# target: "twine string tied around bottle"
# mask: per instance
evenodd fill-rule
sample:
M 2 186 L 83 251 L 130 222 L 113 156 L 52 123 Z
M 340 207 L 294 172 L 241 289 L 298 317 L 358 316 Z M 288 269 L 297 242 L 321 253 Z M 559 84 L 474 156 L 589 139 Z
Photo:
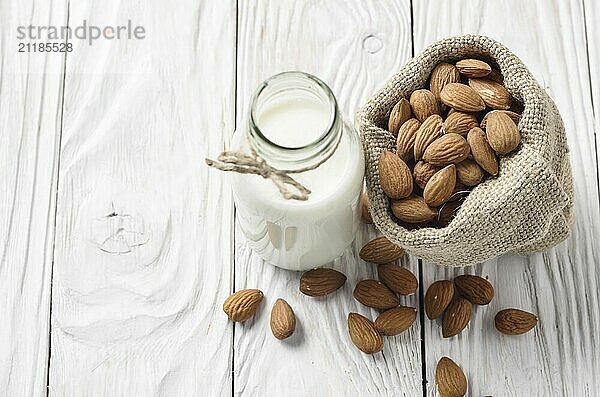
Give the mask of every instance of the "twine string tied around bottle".
M 219 170 L 236 172 L 244 174 L 255 174 L 267 179 L 271 179 L 285 199 L 292 199 L 302 201 L 307 201 L 311 191 L 300 183 L 287 174 L 299 173 L 317 168 L 323 162 L 320 162 L 315 165 L 295 170 L 280 170 L 269 165 L 262 157 L 258 155 L 253 148 L 250 155 L 236 151 L 224 151 L 218 156 L 217 160 L 205 159 L 206 164 Z M 295 189 L 290 191 L 289 185 Z

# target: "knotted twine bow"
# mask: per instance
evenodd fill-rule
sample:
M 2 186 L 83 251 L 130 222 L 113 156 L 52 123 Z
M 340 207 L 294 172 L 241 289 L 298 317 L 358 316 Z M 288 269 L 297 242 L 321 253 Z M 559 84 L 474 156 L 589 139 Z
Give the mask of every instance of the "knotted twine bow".
M 338 137 L 335 147 L 323 158 L 313 165 L 293 170 L 281 170 L 271 166 L 261 157 L 257 154 L 254 148 L 250 148 L 251 153 L 250 155 L 237 151 L 225 151 L 220 154 L 216 160 L 204 158 L 207 165 L 223 171 L 231 171 L 246 174 L 254 174 L 259 175 L 266 179 L 271 179 L 285 199 L 292 199 L 302 201 L 308 200 L 311 191 L 288 175 L 289 174 L 300 173 L 316 169 L 330 158 L 337 149 L 341 141 L 341 137 Z M 297 192 L 290 191 L 287 185 L 293 186 Z
M 320 162 L 314 166 L 307 167 L 296 170 L 280 170 L 271 166 L 251 148 L 251 155 L 233 151 L 224 151 L 219 155 L 217 160 L 205 159 L 206 164 L 223 171 L 231 171 L 246 174 L 256 174 L 261 176 L 266 179 L 271 179 L 285 199 L 290 199 L 306 201 L 311 191 L 288 175 L 292 173 L 299 173 L 317 168 L 324 161 Z M 290 191 L 286 185 L 291 185 L 298 191 L 294 192 Z

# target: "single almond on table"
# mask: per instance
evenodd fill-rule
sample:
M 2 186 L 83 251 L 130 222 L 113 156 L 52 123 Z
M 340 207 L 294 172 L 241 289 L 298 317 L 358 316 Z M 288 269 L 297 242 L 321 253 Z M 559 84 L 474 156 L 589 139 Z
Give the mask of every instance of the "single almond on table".
M 292 309 L 286 301 L 280 298 L 275 303 L 271 312 L 270 325 L 273 335 L 278 339 L 282 340 L 287 338 L 293 334 L 296 324 L 296 318 Z
M 443 128 L 445 133 L 455 133 L 461 135 L 466 136 L 471 129 L 479 126 L 477 119 L 474 114 L 457 111 L 453 111 L 453 112 L 449 114 L 443 124 Z
M 376 331 L 372 322 L 365 317 L 357 313 L 349 313 L 348 318 L 348 329 L 351 340 L 358 349 L 367 354 L 373 354 L 383 350 L 383 339 L 380 334 Z
M 451 164 L 439 171 L 430 178 L 425 187 L 423 194 L 424 199 L 427 204 L 434 207 L 439 206 L 449 200 L 453 193 L 456 182 L 456 168 L 454 164 Z
M 406 121 L 412 117 L 412 113 L 411 108 L 409 101 L 403 98 L 392 108 L 389 119 L 388 124 L 388 128 L 391 133 L 396 137 L 400 128 Z
M 395 264 L 384 264 L 378 266 L 378 275 L 380 280 L 392 291 L 401 295 L 411 295 L 415 293 L 418 287 L 418 281 L 414 274 L 408 269 Z
M 402 221 L 410 223 L 414 223 L 427 222 L 433 219 L 437 216 L 437 211 L 429 206 L 422 197 L 416 195 L 412 195 L 408 198 L 392 202 L 392 211 L 395 216 Z
M 486 76 L 491 73 L 492 69 L 490 65 L 483 61 L 475 59 L 464 59 L 457 62 L 456 65 L 457 68 L 460 73 L 468 77 L 482 77 Z
M 493 109 L 510 109 L 512 102 L 512 97 L 503 85 L 496 82 L 490 79 L 482 78 L 470 78 L 468 83 L 471 88 L 477 92 L 487 106 Z
M 485 109 L 485 102 L 475 90 L 467 85 L 460 83 L 450 83 L 443 88 L 440 94 L 441 101 L 448 106 L 459 111 L 468 112 L 477 112 Z
M 432 320 L 439 318 L 444 312 L 452 300 L 454 295 L 454 285 L 452 281 L 446 280 L 438 280 L 431 284 L 427 290 L 424 299 L 425 312 L 428 318 Z
M 376 280 L 370 279 L 364 280 L 357 283 L 353 295 L 356 300 L 366 306 L 378 309 L 388 309 L 399 305 L 399 301 L 396 295 L 387 287 L 382 283 Z
M 465 298 L 474 304 L 481 305 L 486 305 L 490 303 L 494 296 L 494 289 L 491 283 L 484 278 L 473 275 L 462 275 L 455 278 L 454 281 L 457 291 Z
M 385 311 L 377 317 L 374 323 L 374 328 L 381 334 L 387 336 L 395 336 L 405 331 L 413 324 L 416 319 L 417 313 L 416 309 L 412 307 L 399 306 Z
M 408 197 L 411 193 L 413 189 L 413 183 L 411 170 L 402 159 L 395 154 L 389 151 L 383 151 L 379 159 L 378 165 L 380 184 L 385 194 L 392 199 L 398 199 Z
M 303 294 L 314 297 L 327 295 L 339 289 L 346 281 L 346 276 L 343 274 L 333 269 L 325 268 L 320 268 L 316 269 L 313 269 L 303 273 L 301 277 L 299 289 Z
M 385 236 L 380 236 L 370 241 L 362 247 L 359 253 L 359 257 L 365 261 L 380 264 L 384 264 L 395 261 L 402 257 L 406 253 L 403 249 L 389 240 Z
M 471 130 L 467 136 L 467 141 L 470 147 L 474 159 L 484 170 L 492 175 L 497 175 L 499 171 L 499 166 L 496 154 L 488 142 L 485 133 L 480 128 L 476 127 Z
M 361 217 L 364 223 L 368 224 L 372 224 L 373 220 L 369 210 L 369 201 L 367 192 L 364 189 L 361 195 L 360 203 L 361 213 Z
M 467 300 L 461 297 L 459 297 L 451 302 L 445 310 L 442 322 L 442 336 L 445 338 L 451 337 L 460 333 L 468 324 L 470 320 L 472 312 L 472 304 Z
M 509 335 L 519 335 L 528 332 L 537 325 L 538 321 L 536 316 L 528 312 L 521 310 L 512 308 L 502 310 L 495 315 L 495 328 L 502 333 Z
M 225 301 L 223 305 L 223 310 L 228 316 L 230 320 L 237 322 L 242 322 L 247 320 L 255 314 L 264 296 L 261 290 L 255 289 L 245 289 L 236 292 L 229 296 Z
M 509 116 L 516 126 L 519 122 L 521 117 L 520 114 L 510 110 L 493 110 L 487 113 L 486 113 L 481 121 L 480 126 L 483 129 L 485 129 L 487 124 L 487 120 L 491 114 L 499 113 L 503 113 Z
M 451 133 L 449 134 L 445 134 L 434 141 L 427 147 L 423 155 L 423 160 L 434 165 L 441 166 L 458 163 L 466 159 L 470 153 L 470 148 L 465 138 L 458 134 Z
M 412 108 L 412 112 L 418 120 L 422 122 L 430 116 L 434 114 L 440 114 L 440 110 L 439 105 L 435 97 L 431 91 L 424 89 L 418 89 L 413 92 L 410 97 L 410 104 Z
M 460 82 L 460 76 L 458 70 L 454 65 L 447 63 L 440 63 L 435 67 L 431 73 L 430 78 L 430 90 L 435 97 L 439 102 L 440 98 L 440 94 L 445 85 L 452 83 L 456 83 Z
M 487 139 L 490 145 L 498 154 L 503 155 L 507 154 L 516 149 L 520 142 L 521 136 L 517 126 L 507 114 L 498 112 L 489 116 L 486 125 L 486 133 Z
M 470 187 L 478 185 L 482 180 L 485 175 L 485 171 L 473 160 L 467 158 L 461 162 L 456 165 L 456 172 L 457 180 L 461 183 L 465 185 Z
M 423 122 L 416 133 L 414 145 L 414 157 L 415 161 L 421 160 L 422 157 L 425 150 L 431 143 L 442 135 L 442 126 L 443 122 L 441 116 L 437 115 L 432 115 Z
M 467 392 L 467 380 L 462 370 L 454 361 L 447 357 L 442 357 L 437 364 L 435 376 L 437 387 L 441 397 L 463 397 Z
M 422 189 L 424 189 L 427 183 L 432 176 L 437 172 L 442 169 L 442 168 L 423 161 L 421 160 L 415 164 L 413 171 L 413 175 L 415 183 Z
M 421 124 L 416 118 L 412 118 L 408 120 L 401 126 L 396 139 L 397 155 L 406 162 L 410 160 L 414 157 L 414 147 L 416 136 Z

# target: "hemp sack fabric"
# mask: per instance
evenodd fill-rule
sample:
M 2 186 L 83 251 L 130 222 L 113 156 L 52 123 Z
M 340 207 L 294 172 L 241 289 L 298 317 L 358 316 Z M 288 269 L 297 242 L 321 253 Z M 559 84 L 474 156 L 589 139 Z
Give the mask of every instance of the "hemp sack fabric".
M 460 267 L 485 261 L 507 253 L 526 254 L 546 250 L 567 238 L 573 222 L 573 184 L 564 126 L 556 105 L 536 81 L 523 62 L 500 43 L 487 37 L 468 35 L 445 39 L 433 44 L 411 60 L 378 91 L 357 114 L 357 120 L 363 139 L 366 164 L 366 181 L 372 216 L 376 227 L 389 239 L 411 253 L 425 260 L 438 264 Z M 414 90 L 424 87 L 433 68 L 440 62 L 453 62 L 466 57 L 481 58 L 498 67 L 504 77 L 504 84 L 514 99 L 525 106 L 518 126 L 522 137 L 520 146 L 511 154 L 500 157 L 500 171 L 498 176 L 488 178 L 474 189 L 465 199 L 452 222 L 444 228 L 424 228 L 410 231 L 397 224 L 389 207 L 389 202 L 380 185 L 377 163 L 383 150 L 395 151 L 395 138 L 381 126 L 387 126 L 387 118 L 393 106 L 403 97 L 408 98 Z

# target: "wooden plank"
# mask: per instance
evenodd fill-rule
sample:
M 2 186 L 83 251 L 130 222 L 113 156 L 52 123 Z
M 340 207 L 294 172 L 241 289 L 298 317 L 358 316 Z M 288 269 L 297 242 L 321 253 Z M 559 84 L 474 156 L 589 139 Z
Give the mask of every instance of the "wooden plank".
M 571 160 L 576 188 L 576 222 L 571 239 L 552 250 L 524 258 L 508 255 L 480 266 L 462 270 L 448 270 L 424 263 L 423 274 L 425 286 L 436 280 L 466 273 L 477 273 L 489 278 L 496 288 L 497 296 L 488 307 L 477 308 L 468 329 L 454 339 L 442 340 L 438 322 L 426 322 L 426 365 L 429 395 L 435 395 L 434 373 L 437 360 L 444 355 L 452 357 L 463 367 L 469 378 L 471 395 L 517 396 L 528 395 L 594 396 L 600 388 L 597 377 L 600 367 L 597 331 L 600 327 L 600 309 L 598 298 L 600 275 L 596 268 L 600 260 L 597 243 L 600 239 L 597 174 L 597 167 L 588 76 L 582 6 L 578 2 L 513 0 L 502 2 L 479 2 L 476 7 L 469 1 L 445 2 L 423 1 L 414 3 L 415 51 L 420 51 L 426 44 L 447 36 L 465 33 L 478 33 L 488 35 L 504 43 L 525 62 L 541 84 L 555 100 L 564 120 L 571 149 Z M 519 337 L 502 336 L 494 329 L 493 320 L 496 311 L 507 307 L 517 307 L 537 313 L 541 322 L 534 331 Z
M 383 353 L 371 357 L 360 353 L 349 341 L 346 320 L 349 311 L 358 311 L 372 318 L 377 314 L 354 301 L 352 293 L 356 281 L 373 276 L 373 267 L 359 260 L 357 253 L 360 245 L 376 235 L 371 228 L 363 227 L 356 244 L 335 266 L 349 276 L 346 285 L 333 296 L 323 299 L 311 299 L 298 292 L 300 273 L 283 270 L 263 263 L 247 246 L 238 226 L 236 232 L 236 289 L 259 288 L 265 292 L 265 300 L 257 316 L 243 324 L 235 326 L 234 391 L 235 395 L 386 395 L 390 394 L 410 396 L 421 395 L 420 327 L 417 323 L 407 332 L 397 337 L 387 339 Z M 238 109 L 238 126 L 247 111 L 252 92 L 261 81 L 278 72 L 289 70 L 302 70 L 323 78 L 333 89 L 347 117 L 351 120 L 358 107 L 397 70 L 407 61 L 411 51 L 410 24 L 410 6 L 408 1 L 382 3 L 374 1 L 297 2 L 296 1 L 239 2 Z M 298 318 L 298 329 L 292 338 L 282 342 L 272 336 L 268 325 L 270 309 L 278 297 L 286 299 L 294 309 Z M 404 299 L 406 305 L 418 306 L 418 298 L 414 296 Z M 417 265 L 414 261 L 405 263 L 416 273 Z
M 58 148 L 60 139 L 62 88 L 64 69 L 64 53 L 18 53 L 18 44 L 31 42 L 17 39 L 17 27 L 32 25 L 66 25 L 66 2 L 31 1 L 4 2 L 0 14 L 0 38 L 2 53 L 0 64 L 0 202 L 0 312 L 4 315 L 0 328 L 0 337 L 4 343 L 0 347 L 0 389 L 4 395 L 19 396 L 46 396 L 49 333 L 50 293 L 58 161 Z
M 203 158 L 223 150 L 234 127 L 235 63 L 235 1 L 178 2 L 176 7 L 165 8 L 164 2 L 155 0 L 141 2 L 118 1 L 70 2 L 70 19 L 72 27 L 87 19 L 88 25 L 108 26 L 125 25 L 128 20 L 145 28 L 146 39 L 98 40 L 91 45 L 80 40 L 74 41 L 74 51 L 67 57 L 64 127 L 61 156 L 55 267 L 54 272 L 50 388 L 54 395 L 167 396 L 231 394 L 231 361 L 232 333 L 220 308 L 231 284 L 233 207 L 229 189 L 224 188 L 219 175 L 204 165 Z

